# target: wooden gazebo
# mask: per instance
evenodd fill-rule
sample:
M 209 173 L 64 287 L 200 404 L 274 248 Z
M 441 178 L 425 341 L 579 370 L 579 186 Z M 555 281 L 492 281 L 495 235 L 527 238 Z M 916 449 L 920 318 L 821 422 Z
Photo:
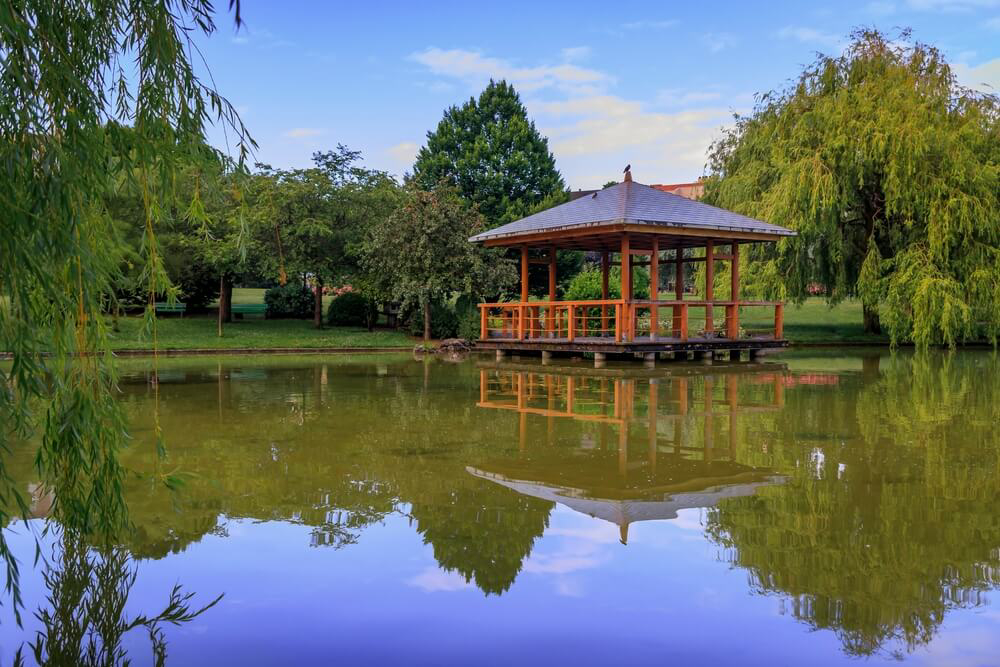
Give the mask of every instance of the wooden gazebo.
M 481 332 L 477 347 L 507 352 L 541 351 L 545 357 L 554 352 L 593 352 L 599 360 L 607 354 L 642 354 L 649 361 L 659 352 L 710 352 L 729 349 L 730 354 L 784 346 L 782 302 L 742 301 L 739 297 L 740 244 L 775 241 L 795 235 L 794 231 L 636 183 L 626 171 L 626 181 L 470 238 L 471 243 L 521 249 L 521 301 L 481 304 Z M 602 272 L 602 299 L 587 301 L 556 301 L 556 259 L 558 250 L 581 250 L 600 253 Z M 548 301 L 529 300 L 529 265 L 548 265 Z M 699 298 L 685 297 L 684 265 L 705 262 L 705 286 Z M 773 308 L 773 326 L 755 330 L 741 327 L 740 312 L 749 307 Z M 716 262 L 731 262 L 730 297 L 716 301 L 713 294 Z M 650 294 L 646 299 L 634 298 L 633 267 L 649 266 Z M 660 267 L 673 269 L 673 298 L 661 299 Z M 610 299 L 610 267 L 620 266 L 620 298 Z M 697 257 L 690 248 L 704 248 Z

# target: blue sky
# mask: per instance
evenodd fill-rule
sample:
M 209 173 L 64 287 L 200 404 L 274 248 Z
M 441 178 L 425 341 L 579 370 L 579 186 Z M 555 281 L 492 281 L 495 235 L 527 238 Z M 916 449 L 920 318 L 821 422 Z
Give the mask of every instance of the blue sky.
M 312 153 L 342 143 L 363 152 L 366 165 L 401 175 L 411 167 L 415 153 L 446 108 L 474 96 L 491 76 L 513 82 L 540 130 L 544 133 L 570 188 L 596 187 L 617 177 L 627 162 L 640 183 L 691 181 L 703 173 L 707 146 L 736 111 L 750 110 L 754 93 L 784 86 L 817 52 L 838 53 L 852 28 L 872 25 L 891 32 L 902 26 L 912 28 L 916 39 L 941 47 L 966 84 L 1000 89 L 1000 0 L 884 0 L 858 3 L 750 2 L 729 3 L 497 2 L 324 2 L 243 0 L 244 28 L 235 33 L 230 19 L 220 17 L 220 31 L 200 44 L 218 88 L 239 110 L 259 145 L 257 159 L 277 167 L 306 166 Z M 222 132 L 212 132 L 212 141 L 223 147 Z

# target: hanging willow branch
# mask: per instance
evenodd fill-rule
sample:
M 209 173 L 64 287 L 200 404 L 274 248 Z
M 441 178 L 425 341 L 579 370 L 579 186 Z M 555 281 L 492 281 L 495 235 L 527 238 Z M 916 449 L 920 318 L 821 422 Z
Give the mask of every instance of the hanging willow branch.
M 128 525 L 118 453 L 127 441 L 127 426 L 114 395 L 117 381 L 104 314 L 116 306 L 112 286 L 127 252 L 104 206 L 121 189 L 141 190 L 146 223 L 143 277 L 151 299 L 174 293 L 157 250 L 156 227 L 174 202 L 172 184 L 179 165 L 205 160 L 204 130 L 211 118 L 229 127 L 238 137 L 238 169 L 254 146 L 232 105 L 200 79 L 190 58 L 194 37 L 214 33 L 213 8 L 209 0 L 24 0 L 0 3 L 0 283 L 0 348 L 14 357 L 9 369 L 0 367 L 0 526 L 9 523 L 8 512 L 24 512 L 24 502 L 4 468 L 10 449 L 35 436 L 41 441 L 35 461 L 41 481 L 55 492 L 53 516 L 64 528 L 108 542 Z M 0 548 L 15 609 L 20 606 L 16 564 L 0 532 Z M 147 326 L 156 327 L 153 307 L 147 309 Z M 230 1 L 239 25 L 239 2 Z

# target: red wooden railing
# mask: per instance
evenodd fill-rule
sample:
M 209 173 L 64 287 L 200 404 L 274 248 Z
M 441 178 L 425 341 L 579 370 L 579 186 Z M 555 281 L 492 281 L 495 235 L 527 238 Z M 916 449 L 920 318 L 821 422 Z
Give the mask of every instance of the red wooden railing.
M 781 302 L 665 300 L 589 300 L 556 302 L 542 301 L 488 303 L 479 304 L 481 315 L 481 340 L 511 339 L 516 340 L 535 340 L 560 339 L 572 342 L 582 339 L 608 339 L 620 342 L 630 342 L 643 339 L 676 339 L 683 342 L 692 339 L 740 340 L 750 338 L 769 338 L 779 340 L 783 338 L 783 306 Z M 774 307 L 773 325 L 760 329 L 751 329 L 741 326 L 741 309 Z M 716 326 L 715 310 L 721 308 L 724 313 L 720 326 Z M 663 309 L 669 309 L 669 317 L 663 318 Z

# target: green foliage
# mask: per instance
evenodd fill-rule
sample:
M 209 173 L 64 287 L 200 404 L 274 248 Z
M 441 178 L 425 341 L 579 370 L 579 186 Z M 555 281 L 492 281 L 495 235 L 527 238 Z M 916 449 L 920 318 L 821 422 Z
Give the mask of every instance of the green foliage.
M 787 91 L 765 94 L 751 116 L 738 117 L 734 128 L 712 147 L 707 202 L 793 228 L 799 237 L 751 250 L 752 256 L 769 264 L 770 268 L 743 276 L 744 281 L 756 280 L 770 296 L 804 299 L 811 283 L 826 285 L 831 302 L 858 295 L 867 306 L 866 326 L 877 331 L 879 314 L 893 342 L 912 341 L 921 346 L 979 338 L 995 339 L 1000 330 L 1000 110 L 999 99 L 960 87 L 950 67 L 935 48 L 910 41 L 906 31 L 895 41 L 872 29 L 855 32 L 851 46 L 838 57 L 819 57 Z
M 456 187 L 463 198 L 477 206 L 491 228 L 565 201 L 567 197 L 565 187 L 545 138 L 539 134 L 514 88 L 505 81 L 491 81 L 478 98 L 470 98 L 464 105 L 447 108 L 435 131 L 428 132 L 427 143 L 417 154 L 413 178 L 422 189 L 429 190 L 444 182 Z
M 431 305 L 431 326 L 430 337 L 434 339 L 455 338 L 459 333 L 459 319 L 455 311 L 447 304 L 435 299 Z M 422 311 L 417 309 L 412 311 L 406 321 L 408 333 L 413 336 L 424 336 L 424 325 Z
M 266 308 L 266 316 L 270 319 L 281 319 L 285 318 L 300 319 L 307 319 L 313 316 L 314 300 L 314 295 L 312 291 L 298 283 L 290 283 L 283 286 L 278 286 L 267 290 L 264 297 Z
M 282 170 L 263 165 L 251 180 L 248 205 L 256 241 L 263 250 L 262 263 L 264 271 L 284 283 L 289 275 L 307 275 L 319 286 L 358 279 L 361 241 L 366 227 L 388 217 L 399 201 L 398 185 L 388 174 L 356 166 L 361 154 L 339 144 L 335 151 L 319 152 L 313 155 L 314 167 L 306 169 Z
M 327 320 L 330 325 L 337 326 L 360 326 L 369 327 L 373 325 L 378 314 L 376 302 L 356 291 L 347 291 L 332 299 L 327 309 Z
M 590 267 L 580 272 L 573 278 L 565 292 L 565 300 L 602 300 L 602 272 L 600 267 Z M 649 273 L 644 268 L 633 267 L 633 290 L 635 298 L 644 299 L 649 298 Z M 621 276 L 619 267 L 614 266 L 609 269 L 609 299 L 621 299 Z
M 419 190 L 411 185 L 406 189 L 404 202 L 390 217 L 375 221 L 368 229 L 363 245 L 363 263 L 371 282 L 370 288 L 383 299 L 399 301 L 404 308 L 427 308 L 434 301 L 447 299 L 456 292 L 475 296 L 497 293 L 514 282 L 516 274 L 513 264 L 498 251 L 478 247 L 468 242 L 468 238 L 485 228 L 485 221 L 474 209 L 470 209 L 453 188 L 442 186 L 433 191 Z
M 204 147 L 205 125 L 210 119 L 235 128 L 242 160 L 250 143 L 231 105 L 199 80 L 189 59 L 196 35 L 214 33 L 213 6 L 206 0 L 177 3 L 138 3 L 127 0 L 28 0 L 0 8 L 0 128 L 0 158 L 5 174 L 0 180 L 0 267 L 0 347 L 13 355 L 12 365 L 0 373 L 0 496 L 14 497 L 3 467 L 13 442 L 38 436 L 37 477 L 56 494 L 53 517 L 67 529 L 107 541 L 127 527 L 127 514 L 121 490 L 124 473 L 117 456 L 129 436 L 115 393 L 117 382 L 103 313 L 114 303 L 116 279 L 129 253 L 106 205 L 121 190 L 141 191 L 142 242 L 135 257 L 136 280 L 144 284 L 151 301 L 159 294 L 177 297 L 164 268 L 157 232 L 171 208 L 186 209 L 173 186 L 181 164 L 227 160 Z M 0 556 L 5 562 L 15 610 L 20 607 L 16 565 L 0 533 Z M 155 314 L 148 306 L 145 325 L 155 345 Z M 0 524 L 9 524 L 6 505 Z M 157 449 L 163 451 L 156 423 Z

